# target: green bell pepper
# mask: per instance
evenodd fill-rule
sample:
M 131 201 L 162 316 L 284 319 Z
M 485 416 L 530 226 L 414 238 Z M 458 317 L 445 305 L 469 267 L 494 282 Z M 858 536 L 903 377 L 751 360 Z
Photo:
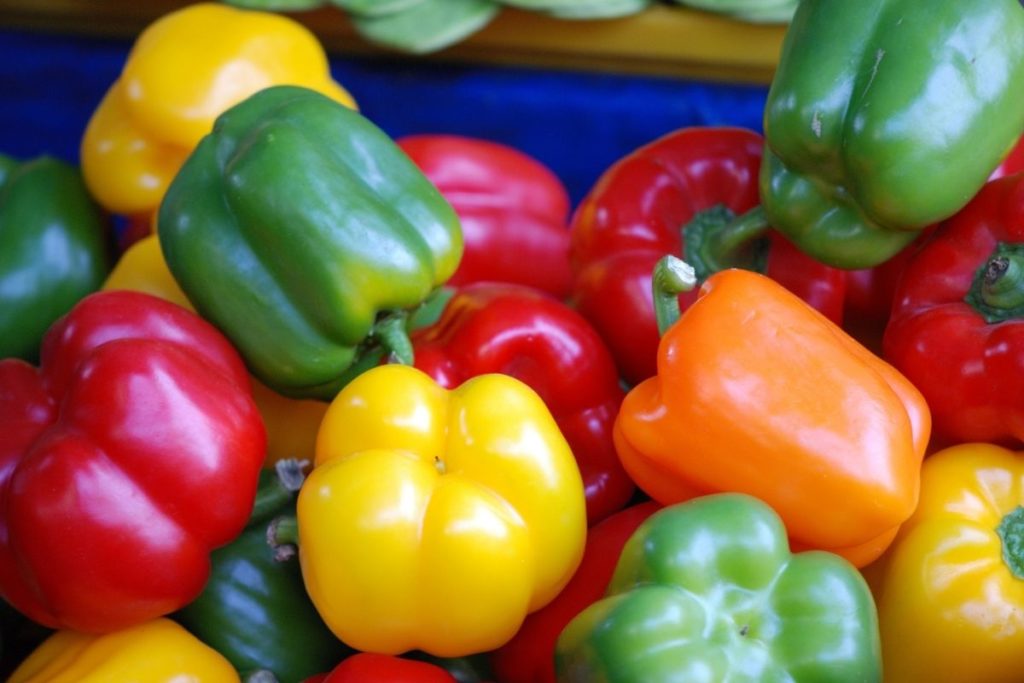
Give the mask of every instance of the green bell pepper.
M 266 539 L 267 528 L 273 517 L 294 512 L 295 493 L 302 480 L 294 461 L 279 462 L 277 471 L 267 469 L 262 472 L 255 505 L 249 524 L 239 537 L 211 554 L 212 572 L 201 596 L 174 615 L 174 619 L 201 640 L 222 654 L 243 675 L 267 670 L 281 683 L 297 683 L 315 674 L 332 668 L 353 651 L 335 637 L 323 622 L 306 593 L 297 558 L 277 559 Z
M 726 493 L 701 497 L 660 510 L 643 523 L 625 545 L 605 597 L 579 614 L 562 632 L 556 646 L 556 664 L 559 681 L 597 683 L 665 683 L 673 681 L 732 683 L 761 682 L 866 682 L 882 680 L 877 614 L 868 586 L 855 568 L 840 557 L 820 550 L 791 555 L 785 529 L 775 511 L 759 500 L 743 494 Z
M 112 265 L 109 235 L 102 213 L 89 194 L 78 170 L 65 162 L 45 156 L 21 163 L 6 155 L 0 155 L 0 358 L 15 357 L 36 362 L 43 334 L 55 320 L 66 313 L 82 298 L 100 287 Z
M 458 216 L 437 189 L 384 132 L 358 113 L 306 88 L 278 86 L 263 90 L 224 112 L 187 160 L 169 187 L 158 213 L 158 235 L 169 268 L 198 311 L 231 338 L 252 371 L 266 385 L 287 396 L 329 399 L 356 373 L 378 362 L 383 349 L 410 363 L 411 347 L 405 334 L 406 316 L 452 275 L 462 255 L 462 237 Z
M 774 226 L 806 253 L 829 266 L 850 269 L 874 267 L 896 254 L 925 228 L 956 213 L 976 194 L 1024 130 L 1024 12 L 1019 0 L 961 0 L 950 4 L 915 0 L 804 0 L 799 6 L 786 33 L 778 66 L 769 90 L 764 113 L 765 150 L 760 177 L 761 206 L 734 228 L 749 239 L 753 223 Z

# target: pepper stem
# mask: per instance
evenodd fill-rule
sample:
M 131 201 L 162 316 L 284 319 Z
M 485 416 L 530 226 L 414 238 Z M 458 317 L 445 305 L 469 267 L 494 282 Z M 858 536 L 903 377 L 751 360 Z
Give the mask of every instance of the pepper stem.
M 247 673 L 242 679 L 242 683 L 280 683 L 278 678 L 269 670 L 262 669 Z
M 394 313 L 383 316 L 375 323 L 370 335 L 382 346 L 387 353 L 389 363 L 400 363 L 406 365 L 412 365 L 414 361 L 413 354 L 413 347 L 406 330 L 407 317 L 406 313 Z
M 652 289 L 655 312 L 659 335 L 663 335 L 681 316 L 681 311 L 677 295 L 691 290 L 697 285 L 697 279 L 693 268 L 678 257 L 669 254 L 659 259 L 654 269 L 652 277 Z
M 1016 318 L 1024 317 L 1024 244 L 1012 243 L 999 243 L 985 264 L 978 269 L 965 301 L 976 309 L 989 324 Z
M 409 318 L 407 327 L 411 330 L 415 330 L 427 327 L 436 323 L 457 291 L 454 287 L 442 286 L 433 290 L 423 302 L 413 310 Z
M 296 555 L 299 541 L 299 531 L 297 519 L 294 515 L 282 515 L 274 519 L 268 526 L 266 537 L 268 545 L 272 548 L 275 561 L 281 562 L 289 560 Z
M 249 520 L 250 525 L 264 521 L 274 515 L 284 506 L 291 502 L 304 480 L 303 468 L 309 464 L 307 460 L 285 459 L 276 462 L 273 471 L 265 470 L 260 474 L 260 484 L 256 494 L 254 505 Z
M 1013 575 L 1019 579 L 1024 579 L 1024 507 L 1018 506 L 1003 517 L 996 531 L 1002 542 L 1002 554 L 1003 560 Z
M 682 229 L 685 256 L 689 264 L 693 266 L 698 281 L 702 282 L 716 272 L 732 267 L 737 267 L 764 273 L 766 265 L 768 241 L 764 239 L 769 226 L 763 208 L 758 206 L 738 217 L 727 206 L 719 204 L 698 213 Z

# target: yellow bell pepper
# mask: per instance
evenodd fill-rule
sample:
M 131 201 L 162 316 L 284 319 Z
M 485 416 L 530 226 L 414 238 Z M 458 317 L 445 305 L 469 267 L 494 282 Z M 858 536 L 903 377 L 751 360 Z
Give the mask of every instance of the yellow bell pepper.
M 194 309 L 169 270 L 164 259 L 157 234 L 152 234 L 141 239 L 130 246 L 120 257 L 101 288 L 107 290 L 119 289 L 143 292 L 172 302 L 193 311 Z
M 286 459 L 313 460 L 316 438 L 321 423 L 328 409 L 328 403 L 310 399 L 296 399 L 284 396 L 274 391 L 250 375 L 253 398 L 263 418 L 267 433 L 267 467 L 273 467 L 276 462 Z
M 327 57 L 317 38 L 297 21 L 275 13 L 239 9 L 216 3 L 197 3 L 165 15 L 142 31 L 130 52 L 120 77 L 111 86 L 87 125 L 80 149 L 82 173 L 93 196 L 109 211 L 125 215 L 152 214 L 171 180 L 199 140 L 212 129 L 215 118 L 227 109 L 260 90 L 273 85 L 290 84 L 311 88 L 349 107 L 356 107 L 351 95 L 331 78 Z
M 948 683 L 992 683 L 1021 681 L 1024 661 L 1024 454 L 985 444 L 967 444 L 945 449 L 924 460 L 920 498 L 916 511 L 901 528 L 894 543 L 877 562 L 864 570 L 875 594 L 878 610 L 886 683 L 919 683 L 927 680 Z
M 226 659 L 173 621 L 161 618 L 122 630 L 102 635 L 93 635 L 69 631 L 58 631 L 41 644 L 22 662 L 7 683 L 201 683 L 239 683 L 239 676 Z
M 317 437 L 315 466 L 300 491 L 297 506 L 298 551 L 306 589 L 327 625 L 343 642 L 357 649 L 393 655 L 417 648 L 445 658 L 492 650 L 513 638 L 526 615 L 552 601 L 573 574 L 581 558 L 586 534 L 584 490 L 573 455 L 544 403 L 530 387 L 508 375 L 479 375 L 449 392 L 424 373 L 410 366 L 382 365 L 367 371 L 345 387 L 332 402 Z
M 328 407 L 327 402 L 287 398 L 273 391 L 251 376 L 253 397 L 264 421 L 267 432 L 267 466 L 272 467 L 277 461 L 290 458 L 312 460 L 317 432 Z M 194 311 L 192 306 L 172 275 L 163 257 L 158 237 L 154 234 L 143 238 L 130 246 L 119 259 L 103 285 L 103 290 L 122 289 L 144 292 L 167 300 Z

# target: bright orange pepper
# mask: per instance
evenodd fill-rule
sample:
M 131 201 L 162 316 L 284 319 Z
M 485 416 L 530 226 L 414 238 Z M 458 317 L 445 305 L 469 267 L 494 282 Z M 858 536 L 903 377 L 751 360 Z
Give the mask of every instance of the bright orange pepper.
M 701 287 L 699 299 L 663 334 L 658 353 L 658 374 L 636 386 L 625 398 L 615 426 L 615 443 L 626 470 L 643 490 L 664 505 L 702 494 L 727 491 L 742 492 L 761 498 L 781 514 L 795 547 L 830 550 L 862 567 L 883 552 L 917 504 L 920 468 L 930 432 L 930 414 L 923 398 L 910 382 L 797 297 L 767 277 L 748 271 L 726 270 L 710 277 Z

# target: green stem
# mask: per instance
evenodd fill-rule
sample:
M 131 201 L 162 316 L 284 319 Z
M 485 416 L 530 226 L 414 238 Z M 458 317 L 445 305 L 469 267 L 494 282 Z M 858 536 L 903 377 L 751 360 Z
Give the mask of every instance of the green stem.
M 656 265 L 652 277 L 652 290 L 659 335 L 663 335 L 681 316 L 678 295 L 684 292 L 692 290 L 697 284 L 697 279 L 692 267 L 677 257 L 670 254 L 661 258 Z
M 982 295 L 987 305 L 994 308 L 1006 309 L 1020 307 L 1024 302 L 1024 264 L 1020 257 L 1001 256 L 990 260 L 986 265 Z
M 448 303 L 456 293 L 456 288 L 447 286 L 442 286 L 433 290 L 429 296 L 417 307 L 413 311 L 409 318 L 407 327 L 411 330 L 415 330 L 427 327 L 434 324 L 443 313 Z
M 725 205 L 717 205 L 709 209 L 697 213 L 691 221 L 684 226 L 682 234 L 686 259 L 694 268 L 698 281 L 702 282 L 715 273 L 727 268 L 738 267 L 764 273 L 767 255 L 767 242 L 764 238 L 769 227 L 763 208 L 758 206 L 738 217 Z
M 1024 244 L 1010 243 L 999 243 L 987 261 L 976 273 L 970 290 L 965 298 L 966 302 L 971 305 L 990 323 L 994 323 L 1024 317 Z
M 1024 507 L 1018 506 L 1003 517 L 996 530 L 1002 542 L 1002 555 L 1004 562 L 1015 577 L 1019 579 L 1024 579 Z
M 374 326 L 371 334 L 384 349 L 388 355 L 388 362 L 412 365 L 414 361 L 413 354 L 413 347 L 406 330 L 407 316 L 403 313 L 396 313 L 382 317 Z
M 261 482 L 256 494 L 254 505 L 248 524 L 259 523 L 271 517 L 291 502 L 299 489 L 304 479 L 303 469 L 309 462 L 292 459 L 287 459 L 276 462 L 273 473 L 267 472 L 261 474 Z
M 281 515 L 273 520 L 267 528 L 267 543 L 273 550 L 275 560 L 281 562 L 289 560 L 295 556 L 299 542 L 299 531 L 297 519 L 294 515 Z

